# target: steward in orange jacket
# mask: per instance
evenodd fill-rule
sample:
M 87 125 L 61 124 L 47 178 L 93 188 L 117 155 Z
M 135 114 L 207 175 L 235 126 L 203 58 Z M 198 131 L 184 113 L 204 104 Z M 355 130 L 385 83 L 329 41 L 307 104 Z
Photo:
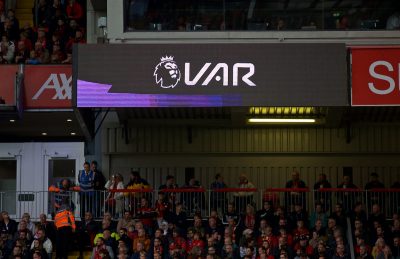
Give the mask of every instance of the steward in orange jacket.
M 71 240 L 72 232 L 75 232 L 76 227 L 75 222 L 75 218 L 72 211 L 67 205 L 63 204 L 60 208 L 55 215 L 54 222 L 56 229 L 56 259 L 68 259 L 68 246 Z

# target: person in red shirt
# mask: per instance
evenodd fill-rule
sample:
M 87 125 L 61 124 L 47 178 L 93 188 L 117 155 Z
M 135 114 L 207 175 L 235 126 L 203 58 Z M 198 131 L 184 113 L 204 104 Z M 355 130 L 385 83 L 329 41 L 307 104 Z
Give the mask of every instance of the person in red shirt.
M 154 209 L 150 207 L 149 206 L 147 199 L 144 197 L 142 197 L 141 200 L 141 206 L 138 210 L 137 213 L 137 217 L 140 218 L 140 219 L 144 226 L 146 230 L 152 229 L 152 228 L 154 224 L 153 218 L 156 216 L 156 213 Z
M 195 232 L 193 236 L 192 248 L 195 247 L 196 247 L 200 248 L 202 253 L 204 252 L 205 244 L 205 242 L 201 239 L 200 234 L 201 233 Z M 188 251 L 191 251 L 191 249 L 188 249 Z
M 306 255 L 311 257 L 313 254 L 314 250 L 312 246 L 308 244 L 308 237 L 306 236 L 302 236 L 301 235 L 300 240 L 295 246 L 294 249 L 298 255 L 302 254 L 306 254 Z
M 83 16 L 83 9 L 81 5 L 74 0 L 69 0 L 69 3 L 66 9 L 66 12 L 69 19 L 74 19 L 78 21 L 79 23 Z
M 75 33 L 75 37 L 73 38 L 72 38 L 67 42 L 66 47 L 67 52 L 72 51 L 73 44 L 85 44 L 86 42 L 84 38 L 83 37 L 83 32 L 81 30 L 77 30 Z

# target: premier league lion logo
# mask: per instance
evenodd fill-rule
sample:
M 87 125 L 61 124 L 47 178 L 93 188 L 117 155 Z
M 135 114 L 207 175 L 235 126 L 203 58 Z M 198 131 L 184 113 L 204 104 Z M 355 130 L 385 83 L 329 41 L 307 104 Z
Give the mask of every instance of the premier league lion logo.
M 155 68 L 153 75 L 155 78 L 156 82 L 160 87 L 165 88 L 173 88 L 177 85 L 181 78 L 181 73 L 178 67 L 178 66 L 174 60 L 174 57 L 170 56 L 165 56 L 160 59 L 161 61 Z

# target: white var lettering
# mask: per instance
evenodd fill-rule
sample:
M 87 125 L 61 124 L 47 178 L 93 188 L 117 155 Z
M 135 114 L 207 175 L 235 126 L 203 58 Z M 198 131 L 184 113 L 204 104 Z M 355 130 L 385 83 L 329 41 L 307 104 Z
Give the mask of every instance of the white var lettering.
M 51 74 L 44 84 L 41 87 L 38 91 L 33 97 L 34 100 L 38 99 L 42 93 L 46 90 L 55 90 L 55 95 L 51 98 L 54 99 L 61 99 L 59 100 L 71 99 L 72 88 L 71 84 L 72 80 L 72 76 L 68 77 L 64 73 L 60 73 L 58 79 L 58 74 Z
M 254 75 L 255 71 L 254 64 L 250 63 L 237 63 L 233 65 L 232 72 L 232 86 L 239 86 L 239 69 L 247 70 L 247 73 L 244 74 L 241 79 L 243 82 L 249 86 L 256 86 L 254 82 L 249 79 Z M 205 79 L 201 85 L 206 86 L 214 79 L 219 82 L 222 79 L 222 86 L 229 86 L 229 68 L 228 64 L 224 63 L 218 63 L 211 71 Z M 200 80 L 206 73 L 208 69 L 211 65 L 211 63 L 205 63 L 198 73 L 194 77 L 191 81 L 191 70 L 190 63 L 185 63 L 185 84 L 189 86 L 197 85 Z M 222 78 L 218 74 L 222 69 Z
M 369 68 L 369 73 L 373 78 L 385 81 L 389 84 L 386 89 L 382 89 L 382 87 L 381 86 L 379 90 L 377 87 L 374 83 L 370 82 L 368 84 L 369 89 L 374 93 L 380 95 L 386 95 L 392 93 L 395 88 L 395 80 L 390 76 L 381 74 L 376 71 L 377 67 L 382 66 L 384 66 L 389 72 L 393 72 L 394 68 L 391 63 L 390 63 L 386 61 L 377 61 L 373 63 L 372 63 Z M 398 72 L 400 76 L 400 64 L 399 65 L 399 70 Z M 399 88 L 400 86 L 400 77 L 399 78 Z

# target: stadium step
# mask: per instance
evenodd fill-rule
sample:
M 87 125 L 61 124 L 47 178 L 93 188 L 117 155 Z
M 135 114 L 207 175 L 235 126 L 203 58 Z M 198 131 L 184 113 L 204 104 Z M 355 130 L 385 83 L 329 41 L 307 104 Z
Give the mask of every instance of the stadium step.
M 17 5 L 16 9 L 28 9 L 32 10 L 32 9 L 34 5 L 34 1 L 30 0 L 19 0 L 17 1 Z
M 20 23 L 20 28 L 22 28 L 26 22 L 29 22 L 32 26 L 33 22 L 33 18 L 32 9 L 34 6 L 34 1 L 30 0 L 18 0 L 17 2 L 17 6 L 15 12 L 16 16 L 18 19 Z

